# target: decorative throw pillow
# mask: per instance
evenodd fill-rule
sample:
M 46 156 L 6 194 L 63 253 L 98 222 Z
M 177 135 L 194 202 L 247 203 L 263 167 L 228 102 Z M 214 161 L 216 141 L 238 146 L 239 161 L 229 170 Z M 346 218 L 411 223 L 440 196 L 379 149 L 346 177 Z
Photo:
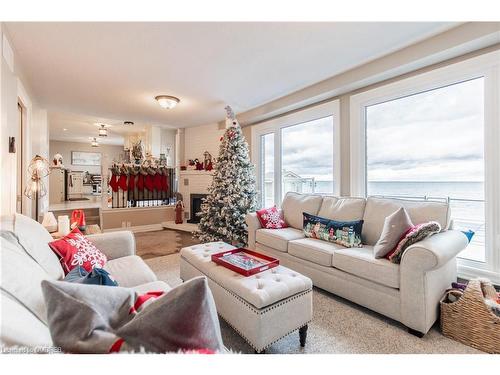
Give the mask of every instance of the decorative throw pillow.
M 74 268 L 68 273 L 64 279 L 65 281 L 84 284 L 99 285 L 114 286 L 118 286 L 118 284 L 114 278 L 105 270 L 101 268 L 95 268 L 90 271 L 92 272 L 88 272 L 81 266 L 79 266 Z
M 345 247 L 362 247 L 361 234 L 362 230 L 363 220 L 353 221 L 337 221 L 324 218 L 303 212 L 303 228 L 305 236 L 339 244 Z
M 383 258 L 388 253 L 394 249 L 403 236 L 413 225 L 413 224 L 405 208 L 402 207 L 385 218 L 383 229 L 379 239 L 374 246 L 374 254 L 375 258 Z
M 47 321 L 54 345 L 60 347 L 64 352 L 77 353 L 106 353 L 122 351 L 142 351 L 157 353 L 176 352 L 180 350 L 199 350 L 222 351 L 223 345 L 215 303 L 205 277 L 196 277 L 166 292 L 151 292 L 140 295 L 132 289 L 120 287 L 98 286 L 46 280 L 42 281 L 42 289 L 47 308 Z
M 413 226 L 405 233 L 403 237 L 399 242 L 396 248 L 392 251 L 387 254 L 386 257 L 388 259 L 393 263 L 399 264 L 406 249 L 412 245 L 432 235 L 441 231 L 441 227 L 439 223 L 432 221 L 430 222 L 424 223 Z
M 268 229 L 279 229 L 289 227 L 284 220 L 282 211 L 275 206 L 274 206 L 270 208 L 265 208 L 257 211 L 256 213 L 262 227 Z
M 76 267 L 81 266 L 89 273 L 94 267 L 103 268 L 107 261 L 106 256 L 99 250 L 80 232 L 78 228 L 74 228 L 68 235 L 58 240 L 49 243 L 50 247 L 59 258 L 63 269 L 66 274 Z

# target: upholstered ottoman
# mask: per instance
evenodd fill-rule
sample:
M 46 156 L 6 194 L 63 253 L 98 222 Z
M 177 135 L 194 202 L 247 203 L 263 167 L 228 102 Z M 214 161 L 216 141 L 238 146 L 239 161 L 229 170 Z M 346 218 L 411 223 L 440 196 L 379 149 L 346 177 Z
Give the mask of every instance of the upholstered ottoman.
M 199 275 L 204 275 L 208 278 L 208 282 L 215 300 L 219 315 L 230 325 L 259 353 L 278 340 L 298 329 L 301 347 L 305 345 L 307 330 L 307 324 L 312 320 L 312 280 L 292 270 L 282 266 L 276 267 L 249 277 L 245 277 L 211 261 L 211 254 L 236 248 L 223 242 L 213 242 L 184 248 L 180 251 L 180 277 L 184 281 Z

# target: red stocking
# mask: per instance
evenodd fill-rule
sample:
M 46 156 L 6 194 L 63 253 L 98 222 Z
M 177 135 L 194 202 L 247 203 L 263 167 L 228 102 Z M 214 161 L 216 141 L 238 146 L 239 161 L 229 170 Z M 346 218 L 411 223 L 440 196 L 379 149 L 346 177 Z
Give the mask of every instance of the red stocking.
M 119 186 L 123 191 L 127 190 L 127 175 L 123 174 L 121 174 L 119 178 L 118 183 Z
M 153 178 L 153 176 L 148 174 L 145 178 L 145 187 L 150 191 L 152 191 L 154 187 Z
M 117 176 L 113 174 L 112 175 L 109 184 L 111 187 L 114 193 L 118 191 L 118 183 Z
M 140 191 L 144 190 L 144 176 L 141 174 L 139 174 L 138 177 L 137 186 Z
M 162 190 L 166 192 L 167 192 L 169 187 L 168 182 L 168 177 L 167 175 L 163 175 L 162 178 Z
M 155 190 L 160 191 L 162 188 L 162 175 L 161 175 L 158 173 L 153 177 L 154 181 L 154 186 Z
M 135 186 L 135 176 L 131 174 L 130 176 L 129 174 L 128 185 L 128 189 L 130 190 L 134 190 Z

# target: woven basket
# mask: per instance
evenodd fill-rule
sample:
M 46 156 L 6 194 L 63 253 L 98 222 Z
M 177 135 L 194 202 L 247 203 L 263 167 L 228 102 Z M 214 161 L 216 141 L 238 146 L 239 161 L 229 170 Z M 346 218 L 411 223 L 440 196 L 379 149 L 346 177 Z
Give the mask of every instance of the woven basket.
M 444 296 L 440 303 L 441 309 L 441 328 L 444 335 L 465 344 L 488 353 L 500 353 L 500 318 L 493 313 L 484 302 L 484 295 L 495 295 L 495 290 L 492 285 L 483 284 L 484 294 L 479 280 L 471 280 L 468 285 L 462 296 L 458 301 L 450 303 L 445 302 L 447 295 Z

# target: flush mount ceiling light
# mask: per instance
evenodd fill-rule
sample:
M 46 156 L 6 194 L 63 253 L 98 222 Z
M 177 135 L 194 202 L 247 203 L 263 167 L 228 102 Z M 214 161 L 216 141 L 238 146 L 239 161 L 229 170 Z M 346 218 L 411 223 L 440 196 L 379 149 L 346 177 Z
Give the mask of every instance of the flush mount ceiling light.
M 129 126 L 135 125 L 134 124 L 134 122 L 130 121 L 124 121 L 124 125 Z
M 90 138 L 92 139 L 91 144 L 92 147 L 98 147 L 99 145 L 97 140 L 94 136 L 94 138 Z
M 167 95 L 159 95 L 155 97 L 155 98 L 161 107 L 167 109 L 171 109 L 175 107 L 180 101 L 180 99 L 176 97 Z
M 106 125 L 104 124 L 100 124 L 100 126 L 98 134 L 101 137 L 105 137 L 107 136 L 107 132 Z

